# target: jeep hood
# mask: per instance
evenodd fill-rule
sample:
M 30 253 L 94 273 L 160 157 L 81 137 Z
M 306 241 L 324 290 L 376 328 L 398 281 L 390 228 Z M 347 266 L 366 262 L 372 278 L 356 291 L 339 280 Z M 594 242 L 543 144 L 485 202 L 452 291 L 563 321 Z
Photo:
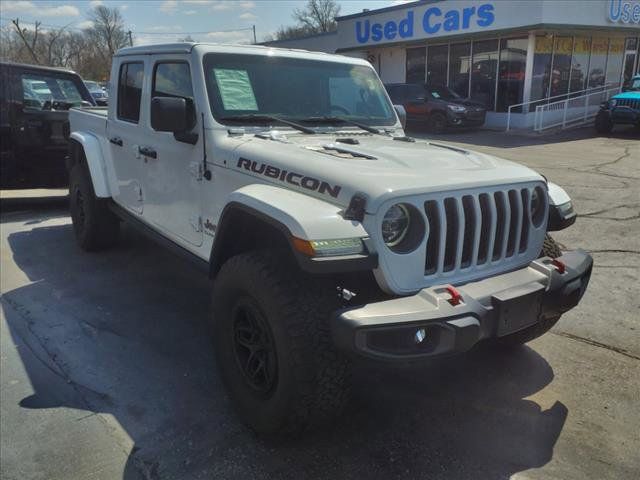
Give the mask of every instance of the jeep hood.
M 245 173 L 287 188 L 292 188 L 345 207 L 356 192 L 367 196 L 367 213 L 375 213 L 382 203 L 390 199 L 410 195 L 543 180 L 541 176 L 527 167 L 492 156 L 452 146 L 437 140 L 407 142 L 380 135 L 355 133 L 303 135 L 272 132 L 245 140 L 235 149 L 231 167 Z M 350 145 L 335 140 L 349 138 L 359 143 Z

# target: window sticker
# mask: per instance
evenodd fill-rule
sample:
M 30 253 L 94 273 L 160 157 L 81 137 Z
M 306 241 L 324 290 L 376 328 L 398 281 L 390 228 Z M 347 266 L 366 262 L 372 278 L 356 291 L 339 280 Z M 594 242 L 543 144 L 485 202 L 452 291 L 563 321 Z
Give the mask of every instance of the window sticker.
M 224 69 L 214 69 L 214 72 L 222 100 L 224 110 L 248 110 L 257 111 L 258 108 L 254 93 L 248 74 L 246 70 Z

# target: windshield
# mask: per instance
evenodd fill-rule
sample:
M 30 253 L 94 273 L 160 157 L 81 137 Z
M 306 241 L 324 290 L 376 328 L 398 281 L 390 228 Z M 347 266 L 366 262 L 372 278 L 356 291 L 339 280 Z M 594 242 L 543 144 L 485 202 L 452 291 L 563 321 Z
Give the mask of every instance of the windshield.
M 446 86 L 433 86 L 427 85 L 425 88 L 430 94 L 433 98 L 445 100 L 453 100 L 462 98 L 458 94 Z
M 630 90 L 636 91 L 640 91 L 640 77 L 638 78 L 634 78 L 631 83 L 630 88 Z
M 100 91 L 102 90 L 100 86 L 95 82 L 89 81 L 85 81 L 84 83 L 90 91 Z
M 256 118 L 267 124 L 265 116 L 277 117 L 289 120 L 308 121 L 324 117 L 339 117 L 367 125 L 393 125 L 397 120 L 382 85 L 371 67 L 341 63 L 262 55 L 208 54 L 203 58 L 209 99 L 214 118 L 226 123 L 230 117 L 236 117 L 233 122 L 256 123 Z

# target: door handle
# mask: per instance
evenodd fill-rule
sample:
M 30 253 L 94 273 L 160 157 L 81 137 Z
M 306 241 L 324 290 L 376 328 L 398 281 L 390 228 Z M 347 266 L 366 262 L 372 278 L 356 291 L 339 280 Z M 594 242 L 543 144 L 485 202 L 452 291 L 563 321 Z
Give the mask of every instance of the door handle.
M 117 137 L 113 137 L 109 139 L 110 143 L 120 146 L 123 146 L 123 142 L 121 138 Z
M 157 158 L 157 152 L 153 149 L 150 147 L 144 147 L 142 146 L 137 148 L 140 154 L 146 157 L 152 158 L 155 159 Z

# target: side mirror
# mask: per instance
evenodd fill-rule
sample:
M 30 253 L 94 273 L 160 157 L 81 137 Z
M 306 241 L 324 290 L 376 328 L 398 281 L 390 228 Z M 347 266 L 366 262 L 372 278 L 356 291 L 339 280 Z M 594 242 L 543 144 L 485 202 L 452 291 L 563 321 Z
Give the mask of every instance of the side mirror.
M 184 98 L 162 97 L 153 97 L 151 103 L 151 125 L 153 129 L 157 131 L 177 133 L 184 132 L 189 128 L 189 124 L 187 102 Z
M 405 108 L 401 105 L 394 105 L 395 110 L 402 127 L 404 130 L 406 127 L 406 112 Z

